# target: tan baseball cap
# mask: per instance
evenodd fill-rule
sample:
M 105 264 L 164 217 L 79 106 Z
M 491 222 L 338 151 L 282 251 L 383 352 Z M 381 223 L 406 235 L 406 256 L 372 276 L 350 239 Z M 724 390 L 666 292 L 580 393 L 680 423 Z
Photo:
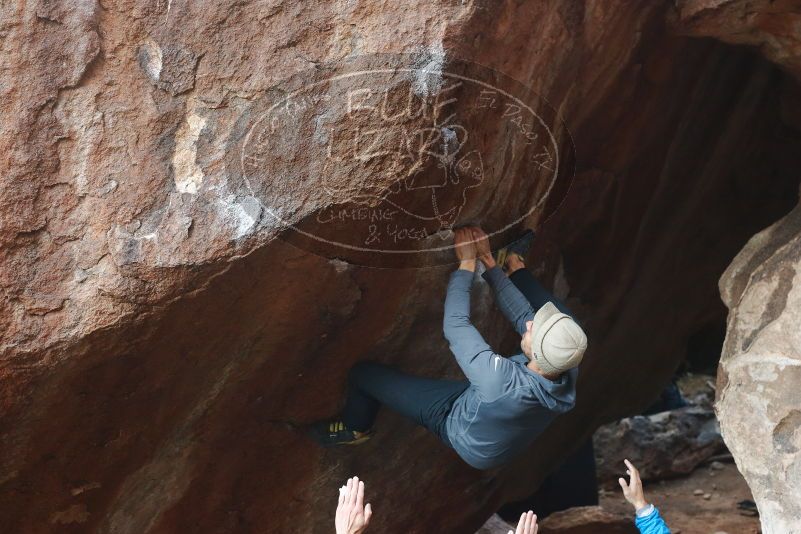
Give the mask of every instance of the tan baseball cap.
M 587 347 L 587 337 L 581 327 L 568 315 L 560 312 L 552 302 L 547 302 L 534 315 L 532 328 L 533 332 L 531 352 L 533 358 L 544 374 L 560 374 L 579 365 Z

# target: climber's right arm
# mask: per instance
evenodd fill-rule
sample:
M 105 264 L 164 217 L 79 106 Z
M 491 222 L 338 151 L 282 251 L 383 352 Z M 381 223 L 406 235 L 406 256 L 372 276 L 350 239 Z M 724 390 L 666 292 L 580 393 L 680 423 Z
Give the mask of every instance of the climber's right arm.
M 470 297 L 473 275 L 471 270 L 461 268 L 451 274 L 446 297 L 443 324 L 443 332 L 460 367 L 470 382 L 478 388 L 479 394 L 487 398 L 494 398 L 504 381 L 503 376 L 511 362 L 495 353 L 472 324 L 470 318 Z

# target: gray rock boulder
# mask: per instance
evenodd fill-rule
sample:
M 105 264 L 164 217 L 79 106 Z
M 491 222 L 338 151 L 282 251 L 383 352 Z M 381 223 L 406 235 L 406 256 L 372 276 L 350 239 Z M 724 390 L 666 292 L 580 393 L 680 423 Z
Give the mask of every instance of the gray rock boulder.
M 720 420 L 723 437 L 752 491 L 759 510 L 764 534 L 798 534 L 801 530 L 801 402 L 798 395 L 801 382 L 801 242 L 801 207 L 797 207 L 791 214 L 751 239 L 724 274 L 720 282 L 721 296 L 730 310 L 727 336 L 719 369 L 716 411 Z
M 617 478 L 625 474 L 624 459 L 630 459 L 640 471 L 643 480 L 656 480 L 689 474 L 701 463 L 722 450 L 724 446 L 713 410 L 709 405 L 699 404 L 647 416 L 637 416 L 623 419 L 600 427 L 593 438 L 596 456 L 599 483 L 606 486 L 616 485 Z

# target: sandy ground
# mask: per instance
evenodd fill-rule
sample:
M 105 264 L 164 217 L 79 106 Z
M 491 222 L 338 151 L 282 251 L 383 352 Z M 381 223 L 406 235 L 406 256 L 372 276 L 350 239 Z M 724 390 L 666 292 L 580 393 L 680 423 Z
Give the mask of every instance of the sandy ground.
M 749 488 L 734 464 L 726 463 L 722 470 L 714 470 L 708 467 L 697 468 L 689 477 L 650 484 L 645 486 L 646 499 L 657 506 L 674 534 L 756 534 L 761 532 L 758 518 L 741 515 L 737 507 L 737 502 L 752 498 Z M 600 499 L 603 507 L 611 511 L 620 511 L 631 512 L 630 506 L 622 497 L 621 492 L 602 491 Z M 708 500 L 702 495 L 694 495 L 695 490 L 701 490 L 710 496 Z

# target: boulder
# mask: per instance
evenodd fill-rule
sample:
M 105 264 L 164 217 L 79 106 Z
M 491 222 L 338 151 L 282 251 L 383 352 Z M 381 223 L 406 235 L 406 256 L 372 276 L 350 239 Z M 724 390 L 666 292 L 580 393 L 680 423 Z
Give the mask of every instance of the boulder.
M 633 518 L 623 516 L 609 512 L 598 506 L 590 506 L 573 508 L 552 514 L 540 523 L 539 534 L 594 534 L 598 533 L 611 534 L 635 534 L 639 531 L 635 526 Z
M 517 525 L 512 525 L 503 520 L 499 515 L 493 514 L 479 530 L 477 530 L 475 534 L 508 534 L 509 530 L 514 531 Z
M 608 487 L 616 487 L 618 478 L 625 475 L 624 459 L 629 459 L 638 469 L 643 480 L 650 481 L 690 474 L 699 464 L 725 449 L 716 417 L 711 406 L 702 404 L 663 412 L 647 416 L 635 416 L 602 426 L 596 432 L 593 438 L 599 482 Z
M 717 411 L 724 440 L 750 487 L 757 505 L 764 534 L 801 533 L 801 414 L 798 401 L 798 393 L 801 382 L 801 266 L 801 207 L 797 207 L 791 214 L 751 239 L 724 274 L 720 282 L 721 294 L 730 311 L 727 336 L 719 369 Z
M 606 510 L 599 506 L 586 506 L 584 507 L 576 507 L 557 512 L 538 522 L 539 527 L 538 534 L 634 534 L 638 532 L 631 517 L 623 516 Z M 509 530 L 514 531 L 516 526 L 506 522 L 497 515 L 493 515 L 475 534 L 508 534 Z
M 797 29 L 801 19 L 801 2 L 794 0 L 721 1 L 717 0 L 676 0 L 676 9 L 669 17 L 679 32 L 700 37 L 713 37 L 732 44 L 757 46 L 766 57 L 780 65 L 794 76 L 797 80 L 801 80 L 801 37 Z
M 472 532 L 502 503 L 529 496 L 544 476 L 602 423 L 636 413 L 651 402 L 683 357 L 686 338 L 726 314 L 717 300 L 716 280 L 748 238 L 786 213 L 795 202 L 801 144 L 786 125 L 789 77 L 754 51 L 684 35 L 667 24 L 675 2 L 586 1 L 508 2 L 220 2 L 45 0 L 0 3 L 0 177 L 0 523 L 5 531 L 31 533 L 330 532 L 338 486 L 354 473 L 366 480 L 377 532 Z M 441 333 L 442 296 L 450 270 L 447 225 L 479 220 L 497 235 L 495 246 L 526 225 L 540 231 L 528 265 L 569 304 L 586 326 L 592 345 L 581 370 L 577 405 L 516 462 L 495 472 L 475 472 L 423 431 L 389 413 L 381 413 L 375 439 L 354 450 L 321 450 L 307 439 L 301 426 L 338 412 L 347 369 L 358 360 L 376 359 L 425 376 L 461 377 Z M 547 137 L 512 107 L 485 114 L 504 102 L 478 90 L 468 129 L 449 121 L 446 73 L 463 75 L 460 59 L 497 73 L 481 83 L 507 85 L 535 106 L 569 168 L 551 166 L 554 152 L 530 151 L 526 142 Z M 373 262 L 374 254 L 313 239 L 337 220 L 338 238 L 371 240 L 371 223 L 398 247 L 416 239 L 443 254 L 409 268 L 407 261 Z M 413 114 L 404 134 L 375 128 L 374 117 L 404 117 L 407 107 L 400 91 L 385 105 L 359 99 L 365 91 L 390 87 L 414 89 L 411 99 L 432 98 L 436 128 L 427 131 Z M 510 354 L 518 342 L 480 282 L 474 294 L 474 321 L 493 345 Z M 403 77 L 350 88 L 329 76 L 364 56 L 379 57 L 370 68 L 403 66 Z M 402 186 L 410 196 L 407 212 L 445 228 L 390 227 L 385 208 Z M 319 150 L 338 134 L 380 158 L 343 158 L 343 152 Z M 477 151 L 461 152 L 467 131 Z M 425 194 L 438 186 L 448 186 L 444 195 Z

